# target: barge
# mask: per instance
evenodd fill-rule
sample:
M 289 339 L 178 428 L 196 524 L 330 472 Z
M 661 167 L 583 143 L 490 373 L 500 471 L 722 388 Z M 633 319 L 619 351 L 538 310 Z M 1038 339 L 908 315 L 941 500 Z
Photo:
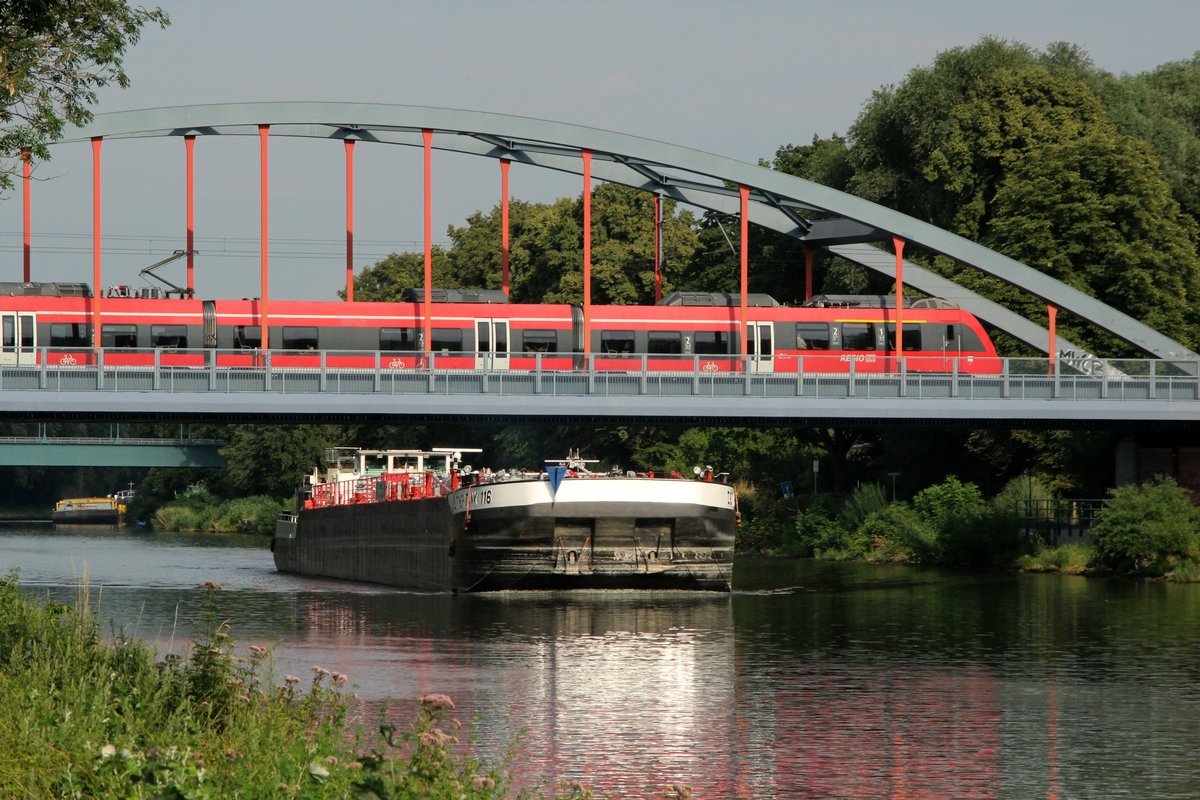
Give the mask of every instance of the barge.
M 429 451 L 338 448 L 330 452 L 326 472 L 314 471 L 300 493 L 296 510 L 279 518 L 271 546 L 278 571 L 383 584 L 421 591 L 456 592 L 526 589 L 669 589 L 729 591 L 738 506 L 735 488 L 710 469 L 697 469 L 694 477 L 622 471 L 593 472 L 578 454 L 548 463 L 543 471 L 476 470 L 462 464 L 463 453 L 480 451 L 440 448 Z
M 93 497 L 67 498 L 57 501 L 51 515 L 52 523 L 60 524 L 121 525 L 127 508 L 125 501 L 116 497 Z

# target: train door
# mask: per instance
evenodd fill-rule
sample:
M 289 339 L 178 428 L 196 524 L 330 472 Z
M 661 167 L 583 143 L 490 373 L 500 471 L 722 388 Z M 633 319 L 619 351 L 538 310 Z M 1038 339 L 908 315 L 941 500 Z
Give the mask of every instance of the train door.
M 748 371 L 753 372 L 768 373 L 774 371 L 773 365 L 774 345 L 774 326 L 772 322 L 748 322 Z
M 17 364 L 35 364 L 37 343 L 35 315 L 12 312 L 2 312 L 0 316 L 0 364 L 10 365 Z
M 942 370 L 947 371 L 952 371 L 956 360 L 961 356 L 961 337 L 959 333 L 957 323 L 950 323 L 942 326 L 942 341 L 943 361 Z
M 477 334 L 476 343 L 476 369 L 509 369 L 509 325 L 508 320 L 482 319 L 477 321 L 476 330 Z

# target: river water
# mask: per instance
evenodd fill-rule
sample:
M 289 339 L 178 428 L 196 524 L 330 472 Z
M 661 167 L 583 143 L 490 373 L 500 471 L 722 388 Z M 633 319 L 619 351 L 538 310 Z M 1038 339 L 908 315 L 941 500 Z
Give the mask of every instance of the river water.
M 264 539 L 12 526 L 0 530 L 0 570 L 20 569 L 20 582 L 35 593 L 72 602 L 85 579 L 109 631 L 119 630 L 180 654 L 205 613 L 201 583 L 217 582 L 216 611 L 242 649 L 253 643 L 275 645 L 275 671 L 309 678 L 315 665 L 347 674 L 369 721 L 381 711 L 405 722 L 421 693 L 444 692 L 452 697 L 465 724 L 473 719 L 480 754 L 498 759 L 514 741 L 517 773 L 583 781 L 608 797 L 661 797 L 664 786 L 687 784 L 698 798 L 1200 798 L 1200 586 L 1016 574 L 956 574 L 902 567 L 746 558 L 737 561 L 733 595 L 678 593 L 432 595 L 277 574 Z

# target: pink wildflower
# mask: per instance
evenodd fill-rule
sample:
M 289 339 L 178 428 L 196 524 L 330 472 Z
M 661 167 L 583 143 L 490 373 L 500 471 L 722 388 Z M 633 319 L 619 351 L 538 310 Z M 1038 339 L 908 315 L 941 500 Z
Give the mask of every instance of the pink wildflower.
M 432 709 L 443 710 L 451 710 L 455 709 L 454 703 L 447 695 L 438 693 L 439 694 L 429 694 L 421 696 L 419 700 L 421 704 Z

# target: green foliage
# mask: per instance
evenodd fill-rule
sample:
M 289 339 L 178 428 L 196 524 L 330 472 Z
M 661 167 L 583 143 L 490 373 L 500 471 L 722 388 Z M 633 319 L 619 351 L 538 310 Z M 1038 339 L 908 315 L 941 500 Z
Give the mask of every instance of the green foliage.
M 279 498 L 291 497 L 305 475 L 322 464 L 326 449 L 340 443 L 335 440 L 339 429 L 325 425 L 281 425 L 244 425 L 231 427 L 227 445 L 221 452 L 227 462 L 226 475 L 230 484 L 241 494 L 265 494 Z
M 1123 133 L 1142 139 L 1152 148 L 1160 165 L 1160 171 L 1186 215 L 1194 219 L 1200 218 L 1200 56 L 1194 56 L 1189 60 L 1166 63 L 1147 73 L 1119 76 L 1102 75 L 1096 82 L 1097 91 L 1103 99 L 1108 116 Z
M 291 507 L 291 501 L 263 495 L 223 500 L 214 497 L 205 490 L 181 496 L 157 509 L 153 519 L 156 529 L 170 531 L 200 531 L 216 533 L 244 533 L 268 535 L 273 534 L 276 516 Z
M 1108 501 L 1098 514 L 1091 533 L 1103 565 L 1118 571 L 1162 574 L 1181 561 L 1200 559 L 1200 512 L 1192 505 L 1189 491 L 1179 486 L 1170 477 L 1160 477 L 1149 483 L 1124 486 L 1112 490 Z
M 1090 546 L 1078 544 L 1069 544 L 1055 547 L 1044 547 L 1031 554 L 1022 555 L 1015 562 L 1018 569 L 1031 572 L 1051 572 L 1075 575 L 1085 574 L 1093 570 L 1096 559 L 1096 550 Z
M 942 483 L 928 487 L 917 494 L 913 500 L 913 506 L 922 519 L 936 529 L 943 530 L 966 523 L 978 516 L 983 508 L 983 497 L 978 487 L 970 483 L 963 484 L 956 476 L 950 475 Z
M 870 542 L 871 556 L 879 560 L 909 562 L 923 564 L 936 563 L 939 551 L 936 532 L 908 503 L 898 502 L 869 514 L 857 531 Z
M 840 541 L 841 531 L 836 522 L 828 517 L 823 508 L 810 508 L 796 513 L 793 527 L 790 531 L 786 531 L 782 542 L 784 554 L 795 557 L 807 557 L 819 555 L 820 546 Z
M 921 554 L 921 561 L 948 566 L 976 568 L 1009 563 L 1019 549 L 1019 525 L 1013 508 L 984 504 L 981 492 L 974 484 L 964 483 L 954 476 L 949 476 L 941 483 L 925 488 L 914 497 L 913 506 L 918 516 L 935 534 L 933 551 Z
M 164 28 L 170 21 L 160 9 L 131 8 L 124 0 L 91 0 L 82 3 L 65 0 L 0 0 L 0 159 L 9 160 L 0 170 L 0 192 L 12 186 L 22 152 L 27 150 L 37 162 L 50 159 L 48 144 L 60 138 L 66 125 L 85 125 L 93 117 L 88 107 L 96 102 L 96 90 L 113 83 L 125 88 L 130 82 L 122 66 L 125 49 L 138 41 L 143 26 L 153 22 Z
M 435 694 L 422 697 L 411 726 L 401 734 L 392 723 L 381 723 L 377 737 L 346 728 L 350 697 L 342 691 L 348 677 L 317 666 L 306 691 L 294 675 L 277 685 L 270 671 L 270 654 L 263 646 L 253 645 L 240 657 L 226 628 L 210 614 L 186 658 L 170 655 L 159 661 L 145 644 L 121 638 L 110 644 L 101 641 L 85 588 L 76 607 L 29 602 L 12 575 L 0 580 L 0 781 L 5 797 L 158 798 L 302 797 L 313 800 L 354 797 L 398 798 L 512 798 L 513 780 L 506 763 L 493 764 L 476 759 L 461 734 L 451 698 Z M 562 786 L 557 798 L 588 798 L 592 793 L 577 783 Z M 543 795 L 526 789 L 520 796 L 532 799 Z
M 777 552 L 783 547 L 787 531 L 791 530 L 796 512 L 794 501 L 784 499 L 774 492 L 761 490 L 752 485 L 739 483 L 737 490 L 738 509 L 741 521 L 736 533 L 735 548 L 738 553 Z
M 406 252 L 398 254 L 394 253 L 360 272 L 354 279 L 354 301 L 400 302 L 402 293 L 407 289 L 424 287 L 424 253 Z M 461 285 L 444 248 L 434 245 L 431 249 L 432 284 L 437 288 L 455 288 Z M 338 295 L 344 299 L 345 291 L 340 289 Z
M 582 302 L 582 202 L 581 198 L 563 198 L 547 205 L 513 200 L 509 207 L 511 296 L 514 302 Z M 623 304 L 654 302 L 654 214 L 652 194 L 613 184 L 602 184 L 594 190 L 592 200 L 592 252 L 593 302 Z M 497 206 L 486 214 L 477 212 L 468 218 L 465 227 L 450 226 L 448 232 L 453 244 L 448 254 L 452 273 L 462 285 L 500 289 L 502 277 L 501 250 L 501 209 Z M 662 230 L 665 292 L 670 292 L 673 275 L 685 270 L 698 246 L 692 213 L 679 210 L 675 200 L 665 199 Z
M 864 483 L 855 488 L 846 499 L 838 516 L 838 521 L 846 530 L 857 530 L 870 514 L 888 507 L 888 500 L 884 489 L 881 485 L 874 483 Z
M 1184 342 L 1192 342 L 1200 284 L 1200 261 L 1195 253 L 1196 223 L 1182 212 L 1149 146 L 1110 123 L 1098 91 L 1111 82 L 1078 50 L 1059 44 L 1040 54 L 1025 46 L 987 38 L 972 46 L 943 52 L 931 66 L 913 70 L 901 85 L 876 92 L 851 130 L 851 191 L 932 222 L 1002 252 L 1121 309 Z M 940 257 L 931 265 L 970 288 L 1035 320 L 1045 312 L 1041 300 Z M 1059 323 L 1059 331 L 1101 353 L 1119 355 L 1128 347 L 1065 316 Z

